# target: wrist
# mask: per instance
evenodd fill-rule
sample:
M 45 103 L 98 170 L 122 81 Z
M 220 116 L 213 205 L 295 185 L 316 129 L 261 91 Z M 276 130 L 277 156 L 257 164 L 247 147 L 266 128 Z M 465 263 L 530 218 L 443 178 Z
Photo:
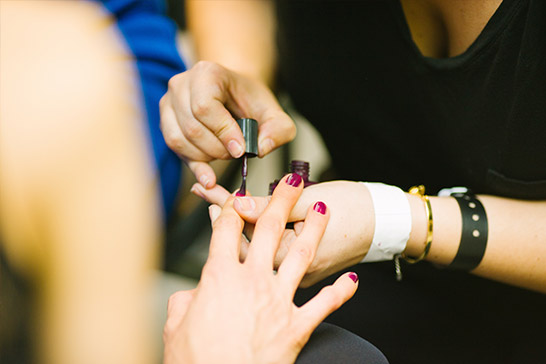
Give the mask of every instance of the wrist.
M 407 198 L 410 206 L 412 223 L 410 235 L 405 248 L 404 253 L 405 255 L 414 257 L 419 256 L 424 252 L 426 243 L 428 223 L 423 200 L 418 196 L 406 193 Z M 434 210 L 433 212 L 433 218 L 434 216 Z
M 432 242 L 430 250 L 426 260 L 443 265 L 448 265 L 456 255 L 461 232 L 461 217 L 457 203 L 454 198 L 448 197 L 443 197 L 429 196 L 434 224 L 434 230 Z M 406 194 L 410 205 L 412 216 L 412 230 L 404 253 L 410 256 L 418 256 L 424 251 L 426 242 L 427 230 L 427 220 L 425 211 L 422 200 L 417 196 Z

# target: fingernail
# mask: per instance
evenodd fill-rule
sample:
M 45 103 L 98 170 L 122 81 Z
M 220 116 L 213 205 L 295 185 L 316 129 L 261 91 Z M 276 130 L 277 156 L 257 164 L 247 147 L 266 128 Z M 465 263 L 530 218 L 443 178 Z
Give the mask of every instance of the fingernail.
M 210 182 L 210 181 L 206 175 L 202 175 L 199 179 L 199 180 L 201 184 L 202 185 L 206 188 L 207 188 Z
M 259 142 L 259 151 L 264 155 L 268 153 L 273 150 L 275 145 L 274 144 L 273 140 L 271 138 L 267 138 L 262 140 Z
M 302 180 L 302 177 L 299 175 L 295 173 L 293 173 L 289 175 L 290 176 L 286 179 L 286 183 L 293 187 L 298 187 L 300 184 Z
M 252 211 L 254 210 L 256 206 L 255 202 L 252 198 L 248 198 L 243 197 L 239 198 L 235 198 L 234 204 L 237 204 L 236 208 L 240 209 L 242 211 Z
M 198 186 L 199 185 L 193 185 L 190 191 L 195 194 L 204 199 L 206 199 L 203 193 Z
M 315 203 L 313 207 L 313 210 L 323 215 L 325 215 L 327 207 L 326 206 L 323 202 L 319 201 Z
M 357 274 L 353 272 L 350 272 L 348 276 L 355 282 L 353 283 L 357 283 L 359 279 Z
M 238 142 L 236 140 L 233 140 L 229 141 L 227 146 L 228 150 L 230 153 L 234 158 L 238 158 L 242 155 L 244 151 L 242 145 Z

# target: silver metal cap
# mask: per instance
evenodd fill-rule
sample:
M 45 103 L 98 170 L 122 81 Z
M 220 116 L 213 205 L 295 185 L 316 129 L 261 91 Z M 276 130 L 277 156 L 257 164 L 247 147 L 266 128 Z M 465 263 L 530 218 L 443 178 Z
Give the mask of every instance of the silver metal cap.
M 256 120 L 248 118 L 237 119 L 237 122 L 242 131 L 245 141 L 246 146 L 245 151 L 250 157 L 254 157 L 258 155 L 258 124 Z

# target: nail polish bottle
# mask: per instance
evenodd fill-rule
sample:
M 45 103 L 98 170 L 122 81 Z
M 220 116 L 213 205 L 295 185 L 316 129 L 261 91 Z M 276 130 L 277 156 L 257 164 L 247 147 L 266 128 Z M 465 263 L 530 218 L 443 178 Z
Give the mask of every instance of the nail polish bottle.
M 248 118 L 237 119 L 237 122 L 242 131 L 245 142 L 245 152 L 242 157 L 243 160 L 241 173 L 242 177 L 242 181 L 241 186 L 237 192 L 237 196 L 246 196 L 246 183 L 248 172 L 248 158 L 252 158 L 258 156 L 258 124 L 256 120 Z
M 292 160 L 289 167 L 289 173 L 295 173 L 301 176 L 303 180 L 304 184 L 304 188 L 317 183 L 309 180 L 309 176 L 310 166 L 309 162 L 298 160 Z M 276 187 L 280 180 L 276 178 L 276 180 L 269 184 L 269 195 L 271 195 Z

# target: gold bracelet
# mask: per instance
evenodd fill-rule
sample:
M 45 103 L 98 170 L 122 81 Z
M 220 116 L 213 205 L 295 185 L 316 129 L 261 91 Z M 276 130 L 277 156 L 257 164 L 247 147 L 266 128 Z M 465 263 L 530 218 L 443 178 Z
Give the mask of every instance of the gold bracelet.
M 428 197 L 425 193 L 425 187 L 422 185 L 411 187 L 408 192 L 410 194 L 419 196 L 423 200 L 425 204 L 425 210 L 427 217 L 428 224 L 427 231 L 427 236 L 424 250 L 422 254 L 417 257 L 410 257 L 402 253 L 401 257 L 409 263 L 412 264 L 416 263 L 426 258 L 430 250 L 433 236 L 433 219 L 431 205 Z

